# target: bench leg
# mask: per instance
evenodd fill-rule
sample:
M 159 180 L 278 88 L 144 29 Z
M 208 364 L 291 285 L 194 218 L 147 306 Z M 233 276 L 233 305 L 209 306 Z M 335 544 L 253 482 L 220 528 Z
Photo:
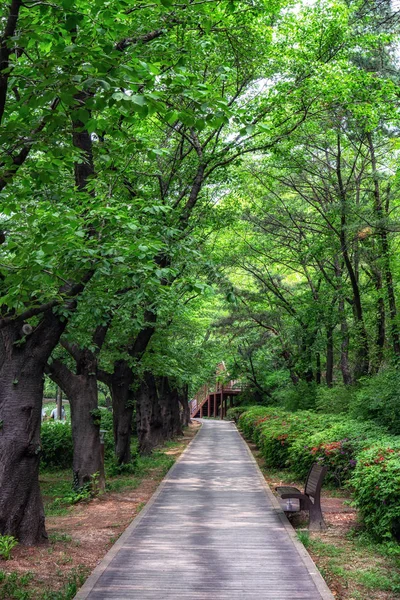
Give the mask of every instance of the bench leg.
M 324 521 L 322 511 L 320 506 L 315 506 L 312 504 L 309 508 L 309 531 L 321 531 L 326 529 L 327 527 Z

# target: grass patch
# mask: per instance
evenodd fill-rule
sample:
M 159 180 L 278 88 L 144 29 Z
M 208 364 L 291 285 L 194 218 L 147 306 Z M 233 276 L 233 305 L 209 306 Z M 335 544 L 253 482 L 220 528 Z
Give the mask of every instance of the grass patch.
M 132 466 L 132 474 L 127 473 L 115 474 L 111 475 L 106 478 L 106 492 L 111 492 L 118 493 L 129 490 L 136 489 L 140 484 L 142 479 L 157 473 L 157 478 L 162 479 L 174 463 L 176 459 L 172 456 L 165 454 L 165 450 L 176 447 L 180 445 L 180 441 L 172 441 L 166 443 L 161 449 L 154 451 L 151 455 L 135 458 L 135 462 Z M 72 475 L 70 470 L 43 470 L 40 475 L 40 482 L 46 516 L 65 516 L 69 514 L 72 505 L 74 505 L 72 489 Z
M 72 537 L 69 535 L 65 533 L 55 532 L 49 534 L 49 541 L 54 543 L 58 542 L 62 542 L 67 543 L 72 541 Z
M 29 572 L 22 575 L 15 573 L 9 573 L 0 570 L 0 597 L 9 600 L 72 600 L 90 572 L 84 567 L 79 567 L 71 572 L 62 585 L 61 589 L 57 591 L 51 590 L 46 590 L 34 588 L 30 585 L 34 579 L 34 574 Z
M 370 541 L 366 542 L 357 538 L 340 541 L 333 543 L 321 539 L 323 534 L 311 534 L 307 531 L 298 531 L 297 535 L 299 539 L 311 554 L 323 576 L 329 582 L 340 580 L 341 587 L 351 590 L 352 598 L 364 599 L 366 593 L 379 592 L 387 592 L 394 594 L 393 598 L 400 598 L 400 548 L 398 552 L 393 549 L 378 547 Z
M 154 452 L 148 456 L 139 457 L 137 463 L 137 468 L 136 472 L 139 477 L 144 477 L 151 473 L 151 471 L 156 470 L 160 470 L 160 476 L 163 478 L 170 468 L 171 468 L 175 461 L 174 457 L 167 455 L 159 450 Z

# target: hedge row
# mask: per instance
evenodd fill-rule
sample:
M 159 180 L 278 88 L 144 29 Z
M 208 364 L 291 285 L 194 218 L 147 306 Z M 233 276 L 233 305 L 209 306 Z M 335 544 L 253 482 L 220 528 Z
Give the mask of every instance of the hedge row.
M 42 423 L 41 428 L 41 467 L 45 469 L 69 469 L 72 467 L 73 453 L 73 447 L 71 425 L 69 422 L 61 421 L 47 421 Z M 106 431 L 105 438 L 105 462 L 109 470 L 114 464 L 114 454 L 113 420 L 112 413 L 102 408 L 100 413 L 101 421 L 100 428 Z
M 274 468 L 288 468 L 303 481 L 314 461 L 328 466 L 326 481 L 338 486 L 346 484 L 354 488 L 354 501 L 367 530 L 378 538 L 383 539 L 400 538 L 400 436 L 387 435 L 386 430 L 369 421 L 357 421 L 342 416 L 321 414 L 310 411 L 287 412 L 279 408 L 255 406 L 243 411 L 238 418 L 238 424 L 244 435 L 257 444 L 265 461 L 266 466 Z

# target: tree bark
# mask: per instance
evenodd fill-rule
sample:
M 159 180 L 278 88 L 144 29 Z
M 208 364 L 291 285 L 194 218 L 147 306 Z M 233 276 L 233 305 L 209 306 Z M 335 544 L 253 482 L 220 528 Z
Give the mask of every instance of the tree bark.
M 397 360 L 400 356 L 400 338 L 399 329 L 397 321 L 397 311 L 392 272 L 390 262 L 390 250 L 388 237 L 384 221 L 385 216 L 384 211 L 379 183 L 379 175 L 377 169 L 375 150 L 371 133 L 367 133 L 367 138 L 369 145 L 371 160 L 371 164 L 374 182 L 374 206 L 377 219 L 377 227 L 380 244 L 380 251 L 382 262 L 389 307 L 390 325 L 393 351 Z
M 171 439 L 176 436 L 183 434 L 179 408 L 179 393 L 175 386 L 170 383 L 168 377 L 164 376 L 159 379 L 158 384 L 158 396 L 161 408 L 161 413 L 163 421 L 164 437 L 165 440 Z
M 340 137 L 338 134 L 337 144 L 336 171 L 340 203 L 340 218 L 341 218 L 339 235 L 343 260 L 350 279 L 353 293 L 353 307 L 356 324 L 358 341 L 354 371 L 354 379 L 356 380 L 363 376 L 367 375 L 369 370 L 369 349 L 367 332 L 365 326 L 359 285 L 356 273 L 351 261 L 348 249 L 347 232 L 347 202 L 346 193 L 342 177 L 341 160 L 341 150 Z
M 316 381 L 317 385 L 320 385 L 321 383 L 321 359 L 320 352 L 317 352 L 316 355 Z
M 85 486 L 90 485 L 94 491 L 105 488 L 104 466 L 102 462 L 100 443 L 100 420 L 98 404 L 98 393 L 96 371 L 97 362 L 96 358 L 90 350 L 79 350 L 80 356 L 77 366 L 77 374 L 73 373 L 64 363 L 57 359 L 49 365 L 49 375 L 63 390 L 70 402 L 73 445 L 73 484 L 75 489 L 80 489 Z M 93 480 L 98 473 L 98 481 Z
M 188 399 L 188 386 L 186 385 L 181 389 L 179 390 L 178 395 L 178 399 L 182 409 L 180 414 L 181 416 L 181 423 L 183 427 L 188 427 L 191 421 L 190 414 L 190 409 Z
M 331 326 L 327 326 L 326 333 L 326 383 L 328 387 L 332 387 L 333 383 L 333 378 L 334 356 L 333 333 L 334 328 Z
M 131 449 L 132 421 L 135 402 L 135 394 L 131 387 L 134 381 L 134 376 L 131 368 L 127 362 L 123 359 L 116 362 L 114 366 L 114 371 L 111 377 L 111 385 L 113 412 L 113 418 L 115 449 L 116 460 L 119 465 L 124 464 L 128 464 L 131 460 Z
M 156 446 L 164 441 L 164 435 L 162 415 L 158 397 L 156 383 L 154 377 L 151 373 L 146 372 L 141 383 L 140 388 L 137 394 L 137 406 L 136 410 L 137 420 L 137 430 L 139 445 L 139 452 L 142 454 L 149 454 Z
M 21 334 L 21 323 L 11 322 L 0 330 L 0 535 L 13 535 L 24 545 L 37 545 L 47 540 L 43 507 L 38 480 L 40 453 L 40 434 L 44 373 L 46 363 L 61 335 L 65 325 L 49 311 L 44 316 L 31 335 L 24 338 Z
M 374 374 L 378 372 L 383 359 L 384 348 L 386 336 L 385 319 L 385 303 L 382 294 L 382 276 L 379 268 L 372 266 L 372 276 L 378 297 L 376 303 L 376 332 L 375 351 L 371 359 L 371 373 Z

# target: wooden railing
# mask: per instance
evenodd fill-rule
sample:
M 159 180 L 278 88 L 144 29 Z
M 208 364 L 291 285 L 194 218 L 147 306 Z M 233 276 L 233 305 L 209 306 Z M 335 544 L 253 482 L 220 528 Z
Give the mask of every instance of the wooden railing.
M 189 403 L 190 408 L 190 412 L 192 416 L 196 414 L 201 407 L 205 404 L 212 394 L 219 393 L 223 392 L 228 394 L 233 392 L 237 393 L 243 390 L 243 385 L 238 382 L 234 380 L 231 380 L 225 383 L 212 381 L 207 383 L 202 386 L 195 396 Z

